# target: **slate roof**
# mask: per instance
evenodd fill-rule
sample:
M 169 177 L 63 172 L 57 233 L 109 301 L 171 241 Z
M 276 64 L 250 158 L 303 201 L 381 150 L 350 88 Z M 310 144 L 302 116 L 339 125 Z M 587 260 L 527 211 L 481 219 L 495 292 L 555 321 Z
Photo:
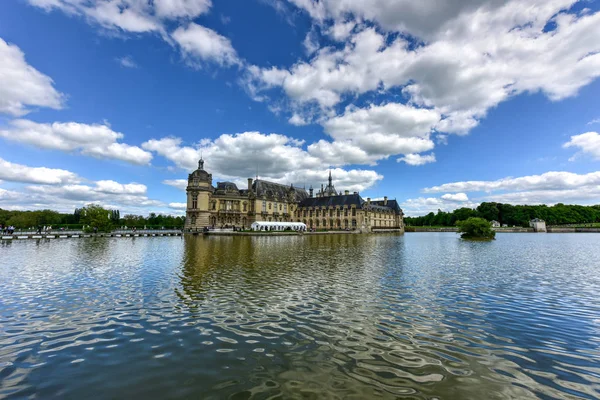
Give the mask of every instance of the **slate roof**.
M 306 198 L 300 202 L 299 207 L 316 207 L 339 206 L 349 206 L 354 205 L 361 208 L 365 202 L 358 194 L 352 194 L 348 195 L 342 195 L 322 197 L 310 197 Z
M 277 197 L 280 199 L 286 199 L 291 188 L 294 192 L 295 200 L 297 203 L 308 197 L 308 193 L 303 189 L 297 188 L 290 186 L 262 180 L 255 180 L 253 184 L 253 190 L 256 194 L 257 197 L 265 196 L 268 197 Z
M 232 182 L 218 182 L 217 185 L 217 190 L 224 190 L 235 191 L 239 191 L 239 190 L 236 184 Z
M 384 206 L 384 200 L 379 200 L 377 201 L 371 201 L 371 204 L 374 205 L 382 206 L 390 208 L 397 213 L 403 212 L 396 200 L 388 200 L 386 206 Z

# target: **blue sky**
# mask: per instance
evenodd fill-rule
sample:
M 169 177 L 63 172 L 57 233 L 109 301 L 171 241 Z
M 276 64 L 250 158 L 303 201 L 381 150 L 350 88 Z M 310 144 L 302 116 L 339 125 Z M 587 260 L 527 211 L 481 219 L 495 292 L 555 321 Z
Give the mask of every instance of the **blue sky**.
M 438 6 L 434 0 L 321 1 L 305 0 L 88 0 L 22 0 L 0 2 L 0 207 L 11 209 L 54 208 L 65 212 L 95 201 L 125 213 L 183 213 L 185 181 L 201 153 L 215 180 L 232 180 L 241 186 L 258 172 L 260 178 L 302 186 L 321 186 L 331 168 L 337 189 L 359 190 L 363 197 L 397 197 L 408 216 L 475 205 L 481 202 L 598 204 L 600 196 L 600 22 L 599 1 L 545 0 L 460 1 Z

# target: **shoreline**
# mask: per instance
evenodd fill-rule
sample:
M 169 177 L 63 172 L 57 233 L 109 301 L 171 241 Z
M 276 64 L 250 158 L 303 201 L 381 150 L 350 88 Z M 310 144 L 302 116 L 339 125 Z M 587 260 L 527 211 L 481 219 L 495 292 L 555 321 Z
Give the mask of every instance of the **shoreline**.
M 492 228 L 497 233 L 600 233 L 600 228 L 570 228 L 552 227 L 548 227 L 546 232 L 535 232 L 533 228 Z M 452 227 L 435 228 L 421 227 L 408 227 L 404 232 L 411 233 L 436 232 L 458 232 L 458 228 Z

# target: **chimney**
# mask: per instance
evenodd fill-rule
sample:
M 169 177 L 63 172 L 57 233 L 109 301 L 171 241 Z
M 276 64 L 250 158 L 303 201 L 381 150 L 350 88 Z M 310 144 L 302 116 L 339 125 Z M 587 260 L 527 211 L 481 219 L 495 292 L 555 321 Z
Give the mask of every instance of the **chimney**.
M 384 196 L 384 204 L 383 202 L 384 206 L 386 206 L 388 201 L 388 197 L 386 196 Z
M 345 190 L 344 193 L 345 195 L 349 195 L 349 190 Z
M 309 195 L 312 199 L 313 195 L 313 191 L 312 184 L 309 189 Z
M 324 195 L 324 187 L 322 183 L 321 186 L 321 190 L 320 194 L 321 192 L 321 197 L 325 196 Z
M 371 198 L 369 198 L 371 197 L 367 198 L 367 206 L 370 206 Z
M 252 178 L 248 178 L 248 190 L 249 192 L 252 191 L 253 180 Z
M 356 192 L 353 192 L 354 195 L 358 195 L 358 192 L 354 191 Z

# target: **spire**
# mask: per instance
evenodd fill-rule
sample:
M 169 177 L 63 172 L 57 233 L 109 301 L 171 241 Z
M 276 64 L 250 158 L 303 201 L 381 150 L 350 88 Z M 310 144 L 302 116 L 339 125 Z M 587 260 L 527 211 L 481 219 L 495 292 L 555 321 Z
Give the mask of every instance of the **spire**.
M 201 157 L 198 163 L 198 169 L 200 170 L 204 170 L 204 161 L 201 155 Z
M 331 170 L 329 170 L 329 177 L 328 179 L 329 183 L 329 187 L 333 186 L 332 185 L 332 177 Z

